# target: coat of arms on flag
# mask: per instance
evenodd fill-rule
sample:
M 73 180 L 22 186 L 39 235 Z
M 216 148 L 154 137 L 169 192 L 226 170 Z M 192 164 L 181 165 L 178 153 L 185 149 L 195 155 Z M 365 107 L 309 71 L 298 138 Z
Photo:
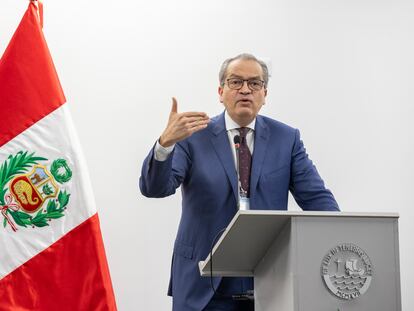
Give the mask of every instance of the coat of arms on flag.
M 4 228 L 8 225 L 16 232 L 17 228 L 15 225 L 25 227 L 32 226 L 33 228 L 47 226 L 49 221 L 60 218 L 64 216 L 64 212 L 69 202 L 70 194 L 63 188 L 63 184 L 69 181 L 72 176 L 72 172 L 65 159 L 57 159 L 53 161 L 50 168 L 40 164 L 42 161 L 46 161 L 46 158 L 36 156 L 32 153 L 24 152 L 21 151 L 14 155 L 9 155 L 8 159 L 0 166 L 0 199 L 1 213 L 4 218 L 3 223 Z
M 1 113 L 0 132 L 0 310 L 69 311 L 80 310 L 117 311 L 116 305 L 91 184 L 89 180 L 88 171 L 66 101 L 42 29 L 42 5 L 37 1 L 32 0 L 3 55 L 0 59 L 0 109 Z

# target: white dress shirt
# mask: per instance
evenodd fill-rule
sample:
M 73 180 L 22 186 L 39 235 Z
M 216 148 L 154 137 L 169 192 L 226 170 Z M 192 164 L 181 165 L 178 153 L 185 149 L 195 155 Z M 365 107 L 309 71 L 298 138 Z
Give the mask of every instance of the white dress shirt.
M 227 110 L 225 112 L 225 124 L 231 148 L 236 169 L 237 171 L 237 167 L 236 150 L 234 144 L 234 138 L 236 135 L 240 135 L 239 131 L 237 129 L 241 127 L 228 115 Z M 256 117 L 250 124 L 246 126 L 249 130 L 246 135 L 246 143 L 249 149 L 251 154 L 253 154 L 254 146 L 254 132 Z

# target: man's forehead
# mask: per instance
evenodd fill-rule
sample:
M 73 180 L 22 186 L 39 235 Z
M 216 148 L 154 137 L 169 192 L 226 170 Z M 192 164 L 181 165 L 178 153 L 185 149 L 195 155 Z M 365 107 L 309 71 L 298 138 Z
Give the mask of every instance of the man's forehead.
M 227 72 L 227 77 L 240 77 L 247 78 L 262 77 L 263 73 L 262 67 L 261 67 L 259 63 L 253 60 L 246 60 L 240 59 L 232 62 L 228 65 Z

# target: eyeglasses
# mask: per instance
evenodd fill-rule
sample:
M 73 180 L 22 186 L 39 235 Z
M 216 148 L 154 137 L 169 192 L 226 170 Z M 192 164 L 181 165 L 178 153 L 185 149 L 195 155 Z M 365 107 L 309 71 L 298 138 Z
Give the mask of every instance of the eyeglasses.
M 245 80 L 247 83 L 248 88 L 252 91 L 257 91 L 261 90 L 264 86 L 265 81 L 257 79 L 246 79 L 248 80 L 237 78 L 230 78 L 226 80 L 229 88 L 235 90 L 239 90 L 243 87 Z

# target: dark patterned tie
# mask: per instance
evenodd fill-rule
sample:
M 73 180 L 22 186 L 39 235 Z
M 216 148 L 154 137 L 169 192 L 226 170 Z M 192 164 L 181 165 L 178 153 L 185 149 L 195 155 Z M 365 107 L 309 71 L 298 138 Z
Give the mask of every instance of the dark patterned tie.
M 246 136 L 250 128 L 243 127 L 238 129 L 240 136 L 239 159 L 239 171 L 241 187 L 246 196 L 249 197 L 250 195 L 249 189 L 250 183 L 251 161 L 252 157 L 249 149 L 247 145 Z

